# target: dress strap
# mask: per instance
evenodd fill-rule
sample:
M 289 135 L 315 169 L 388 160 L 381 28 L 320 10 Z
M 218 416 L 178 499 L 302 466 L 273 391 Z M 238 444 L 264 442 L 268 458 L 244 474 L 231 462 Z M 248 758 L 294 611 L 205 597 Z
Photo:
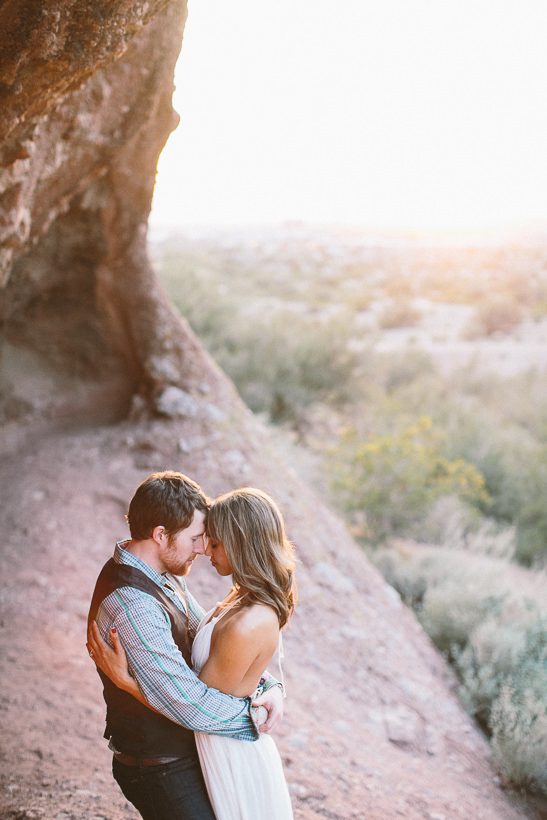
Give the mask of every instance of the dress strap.
M 286 696 L 286 691 L 284 678 L 282 664 L 282 660 L 284 657 L 284 652 L 282 634 L 280 631 L 278 645 L 277 660 L 280 677 L 280 681 L 282 685 L 282 690 L 284 699 Z
M 224 607 L 222 607 L 221 611 L 218 616 L 213 616 L 210 621 L 218 622 L 223 616 L 237 605 L 238 605 L 244 596 L 235 599 L 231 603 Z M 223 602 L 217 602 L 216 608 L 221 607 Z

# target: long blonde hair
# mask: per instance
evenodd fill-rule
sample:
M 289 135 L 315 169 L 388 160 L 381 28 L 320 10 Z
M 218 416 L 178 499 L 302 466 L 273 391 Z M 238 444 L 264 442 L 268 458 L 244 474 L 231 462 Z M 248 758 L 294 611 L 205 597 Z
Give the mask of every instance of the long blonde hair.
M 244 589 L 246 602 L 259 602 L 270 606 L 276 611 L 281 628 L 285 625 L 294 609 L 296 601 L 295 564 L 293 547 L 286 535 L 282 514 L 274 501 L 265 493 L 255 488 L 245 487 L 227 493 L 214 500 L 207 514 L 207 532 L 210 538 L 223 544 L 230 564 L 236 593 Z

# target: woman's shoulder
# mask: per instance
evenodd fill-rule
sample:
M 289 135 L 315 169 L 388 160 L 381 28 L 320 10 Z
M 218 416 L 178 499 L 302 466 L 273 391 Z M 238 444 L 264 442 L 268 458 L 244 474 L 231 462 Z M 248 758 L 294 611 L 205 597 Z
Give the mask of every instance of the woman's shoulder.
M 274 609 L 266 604 L 254 602 L 238 609 L 226 625 L 231 630 L 242 635 L 249 634 L 257 631 L 270 633 L 277 635 L 279 632 L 279 621 L 276 613 Z

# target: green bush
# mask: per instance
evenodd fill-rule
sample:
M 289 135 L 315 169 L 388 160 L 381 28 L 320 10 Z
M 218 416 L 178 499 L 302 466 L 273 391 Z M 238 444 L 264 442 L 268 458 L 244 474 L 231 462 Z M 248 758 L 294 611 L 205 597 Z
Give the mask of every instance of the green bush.
M 334 489 L 349 514 L 364 513 L 367 521 L 369 540 L 380 541 L 391 535 L 403 534 L 413 535 L 423 517 L 438 498 L 451 494 L 474 503 L 487 501 L 483 478 L 473 466 L 461 459 L 446 459 L 442 450 L 442 436 L 433 426 L 430 418 L 423 417 L 402 427 L 391 434 L 371 435 L 363 440 L 353 430 L 345 433 L 334 451 Z

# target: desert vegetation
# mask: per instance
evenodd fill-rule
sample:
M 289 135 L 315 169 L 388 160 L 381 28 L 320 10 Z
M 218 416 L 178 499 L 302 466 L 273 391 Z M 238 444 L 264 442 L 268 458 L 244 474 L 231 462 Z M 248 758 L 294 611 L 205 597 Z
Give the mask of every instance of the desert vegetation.
M 518 245 L 471 247 L 418 246 L 410 243 L 367 244 L 353 234 L 318 235 L 292 231 L 276 236 L 221 238 L 165 242 L 155 246 L 156 263 L 171 297 L 238 388 L 249 407 L 282 429 L 294 446 L 311 454 L 321 488 L 345 515 L 352 532 L 454 666 L 460 678 L 462 700 L 492 740 L 493 754 L 505 783 L 547 793 L 547 703 L 547 610 L 544 593 L 547 562 L 547 251 L 541 242 Z

